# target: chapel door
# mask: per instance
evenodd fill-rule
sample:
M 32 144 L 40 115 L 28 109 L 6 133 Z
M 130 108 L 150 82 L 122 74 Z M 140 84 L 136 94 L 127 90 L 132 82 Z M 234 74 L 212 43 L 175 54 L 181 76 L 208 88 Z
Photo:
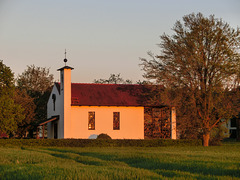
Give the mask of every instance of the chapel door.
M 54 123 L 54 139 L 57 139 L 58 137 L 58 123 Z

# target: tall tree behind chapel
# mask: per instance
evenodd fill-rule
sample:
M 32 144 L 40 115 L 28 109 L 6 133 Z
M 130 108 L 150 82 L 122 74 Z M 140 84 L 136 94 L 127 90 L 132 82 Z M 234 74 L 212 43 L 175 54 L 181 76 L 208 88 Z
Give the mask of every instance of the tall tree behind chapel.
M 36 106 L 35 113 L 34 121 L 31 125 L 35 125 L 39 122 L 47 119 L 47 103 L 53 83 L 53 76 L 50 72 L 48 68 L 38 67 L 31 65 L 32 66 L 27 66 L 27 69 L 20 75 L 18 77 L 16 82 L 19 89 L 22 90 L 26 91 L 28 95 L 34 99 L 34 102 Z
M 202 137 L 204 146 L 209 146 L 210 133 L 213 128 L 219 125 L 224 120 L 228 119 L 237 113 L 234 108 L 231 93 L 228 93 L 239 86 L 240 64 L 240 32 L 239 28 L 235 29 L 221 19 L 217 19 L 213 14 L 208 17 L 204 17 L 201 13 L 196 14 L 192 13 L 183 17 L 183 22 L 177 21 L 173 28 L 174 34 L 171 36 L 164 34 L 160 37 L 162 42 L 158 45 L 161 49 L 161 55 L 155 55 L 149 51 L 150 60 L 141 58 L 143 70 L 145 71 L 144 77 L 150 80 L 154 80 L 158 84 L 164 85 L 166 89 L 164 94 L 160 95 L 160 99 L 166 103 L 174 103 L 178 108 L 178 113 L 180 116 L 180 124 L 184 122 L 184 126 L 189 126 L 188 130 L 198 132 Z

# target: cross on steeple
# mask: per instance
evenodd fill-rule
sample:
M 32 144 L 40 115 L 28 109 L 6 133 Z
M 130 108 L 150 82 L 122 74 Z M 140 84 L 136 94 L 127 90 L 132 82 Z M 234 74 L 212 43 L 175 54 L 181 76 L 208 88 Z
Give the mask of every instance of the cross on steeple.
M 65 48 L 65 54 L 64 52 L 65 56 L 65 60 L 64 58 L 65 66 L 66 66 L 67 59 L 66 56 L 67 53 Z

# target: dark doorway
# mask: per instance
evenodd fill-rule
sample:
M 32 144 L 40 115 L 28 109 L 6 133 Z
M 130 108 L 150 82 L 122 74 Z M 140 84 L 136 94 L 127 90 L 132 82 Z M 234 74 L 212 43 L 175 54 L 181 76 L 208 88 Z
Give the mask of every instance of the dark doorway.
M 54 139 L 57 139 L 58 137 L 58 123 L 54 123 Z

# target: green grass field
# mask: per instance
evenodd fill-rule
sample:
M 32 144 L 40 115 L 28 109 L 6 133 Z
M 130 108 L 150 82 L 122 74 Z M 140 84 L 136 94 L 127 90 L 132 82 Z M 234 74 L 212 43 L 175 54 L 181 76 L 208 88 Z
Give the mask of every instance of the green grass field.
M 240 179 L 240 143 L 233 142 L 231 143 L 226 143 L 222 146 L 206 147 L 199 146 L 195 147 L 186 146 L 180 147 L 108 147 L 101 148 L 97 147 L 72 148 L 40 147 L 0 147 L 0 179 L 88 179 L 174 179 Z

